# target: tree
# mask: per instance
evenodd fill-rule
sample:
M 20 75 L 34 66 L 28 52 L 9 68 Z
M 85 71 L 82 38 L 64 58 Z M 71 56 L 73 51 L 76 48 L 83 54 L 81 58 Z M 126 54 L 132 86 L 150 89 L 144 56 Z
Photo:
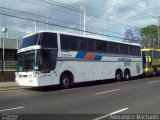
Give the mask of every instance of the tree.
M 149 25 L 141 29 L 140 34 L 142 38 L 143 46 L 147 48 L 149 47 L 152 48 L 156 48 L 158 44 L 157 45 L 158 37 L 158 27 L 155 25 Z
M 135 28 L 133 29 L 127 29 L 125 33 L 124 32 L 125 35 L 124 40 L 129 42 L 132 43 L 137 43 L 141 44 L 140 28 L 139 30 L 139 28 Z

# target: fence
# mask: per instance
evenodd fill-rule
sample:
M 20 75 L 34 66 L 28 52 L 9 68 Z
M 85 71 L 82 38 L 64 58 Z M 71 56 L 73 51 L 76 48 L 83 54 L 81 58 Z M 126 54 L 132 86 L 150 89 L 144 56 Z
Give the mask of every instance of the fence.
M 17 61 L 4 61 L 4 71 L 16 71 L 17 69 Z M 0 71 L 2 71 L 2 61 L 0 61 Z

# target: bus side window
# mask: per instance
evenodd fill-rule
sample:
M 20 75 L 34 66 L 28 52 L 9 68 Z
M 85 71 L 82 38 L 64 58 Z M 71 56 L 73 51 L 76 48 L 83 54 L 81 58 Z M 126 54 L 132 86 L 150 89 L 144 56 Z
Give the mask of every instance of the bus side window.
M 103 45 L 102 41 L 96 40 L 96 52 L 103 52 Z
M 87 51 L 88 50 L 87 46 L 88 48 L 88 41 L 87 40 L 83 38 L 79 38 L 79 50 L 82 51 Z

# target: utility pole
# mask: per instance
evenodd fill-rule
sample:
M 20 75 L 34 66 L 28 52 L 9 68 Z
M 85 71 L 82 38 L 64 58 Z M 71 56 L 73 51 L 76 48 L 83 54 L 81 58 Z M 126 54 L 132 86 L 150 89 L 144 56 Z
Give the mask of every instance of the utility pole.
M 106 26 L 106 13 L 104 13 L 104 34 L 105 36 Z
M 158 50 L 159 48 L 160 36 L 160 16 L 158 16 Z
M 46 15 L 47 19 L 46 21 L 47 23 L 47 31 L 48 29 L 49 19 L 48 21 L 49 17 L 49 8 L 47 8 L 47 17 Z
M 2 11 L 3 3 L 3 2 L 4 1 L 0 0 L 1 1 L 0 6 L 1 7 L 0 12 L 1 12 L 0 19 L 0 34 L 1 36 L 0 35 L 1 39 L 1 49 L 2 47 L 2 13 L 3 9 Z M 3 61 L 2 63 L 3 59 L 3 57 L 1 60 L 2 73 L 2 81 L 3 79 Z M 2 57 L 2 53 L 1 56 Z
M 87 9 L 85 5 L 81 5 L 80 8 L 80 9 L 83 13 L 84 17 L 83 15 L 84 20 L 83 21 L 83 31 L 85 36 L 86 32 L 86 13 Z
M 36 21 L 33 21 L 34 29 L 35 34 L 37 31 L 37 25 Z
M 80 5 L 80 34 L 81 34 L 82 26 L 81 27 L 82 22 L 81 21 L 82 21 L 81 16 L 82 18 L 82 13 L 81 6 L 83 5 Z
M 5 40 L 4 36 L 3 39 L 1 40 L 3 40 L 2 44 L 3 48 L 2 51 L 3 49 L 2 54 L 2 79 L 4 79 L 4 75 L 5 67 L 5 53 L 3 52 L 5 52 L 4 48 L 5 50 L 4 46 L 5 48 L 4 43 L 4 38 Z M 8 28 L 2 28 L 1 30 L 6 37 L 7 38 L 8 38 L 7 29 Z M 1 36 L 2 36 L 2 35 L 1 34 Z

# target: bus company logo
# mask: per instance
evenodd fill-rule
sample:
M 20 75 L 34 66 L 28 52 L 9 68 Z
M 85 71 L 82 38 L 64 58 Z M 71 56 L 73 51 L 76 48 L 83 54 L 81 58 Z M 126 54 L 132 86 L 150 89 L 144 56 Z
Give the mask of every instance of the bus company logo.
M 68 58 L 72 58 L 72 54 L 62 54 L 63 57 Z
M 131 66 L 130 62 L 131 64 L 131 59 L 125 58 L 118 58 L 119 63 L 120 62 L 124 62 L 124 66 Z
M 131 59 L 129 59 L 124 57 L 122 58 L 118 58 L 118 61 L 121 62 L 131 62 Z

